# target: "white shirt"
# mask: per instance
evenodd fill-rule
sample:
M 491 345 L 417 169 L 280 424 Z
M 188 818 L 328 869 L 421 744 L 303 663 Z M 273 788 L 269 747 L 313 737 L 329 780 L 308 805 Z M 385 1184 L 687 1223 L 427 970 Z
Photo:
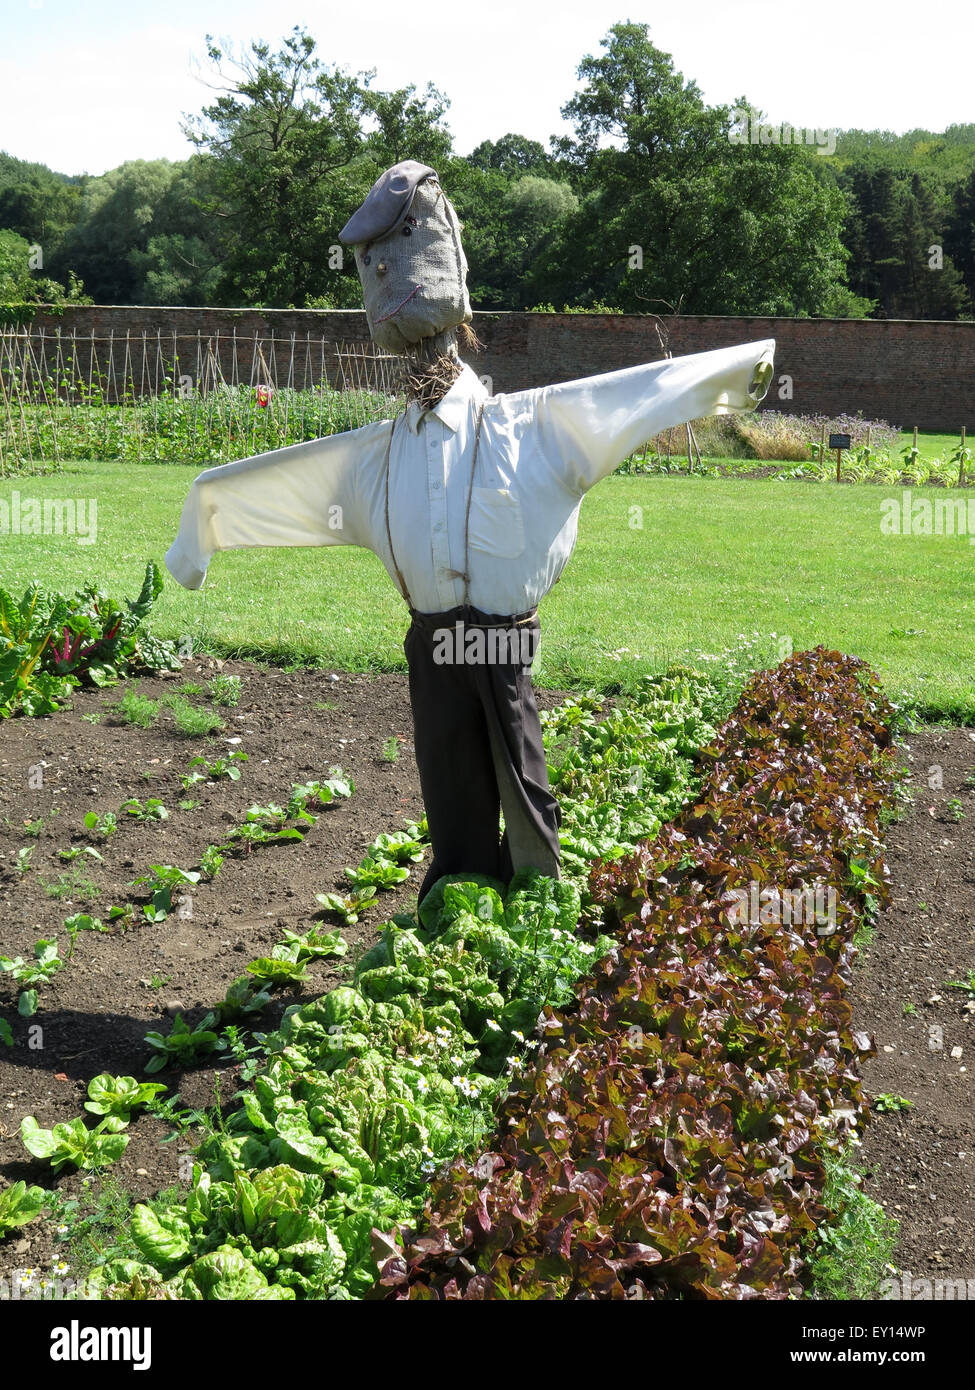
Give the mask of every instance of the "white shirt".
M 464 523 L 478 408 L 484 406 L 469 522 L 470 603 L 483 611 L 504 616 L 533 609 L 559 578 L 575 546 L 580 505 L 586 492 L 658 432 L 702 416 L 754 409 L 765 390 L 750 390 L 757 367 L 772 360 L 774 338 L 747 344 L 669 359 L 557 385 L 490 397 L 468 365 L 439 403 L 425 413 L 414 403 L 395 423 L 389 462 L 389 516 L 394 554 L 416 610 L 439 613 L 464 603 Z M 166 556 L 167 568 L 184 588 L 201 588 L 213 553 L 241 547 L 359 545 L 376 553 L 396 583 L 385 524 L 385 454 L 392 424 L 385 421 L 205 470 L 193 483 L 183 508 L 178 535 Z

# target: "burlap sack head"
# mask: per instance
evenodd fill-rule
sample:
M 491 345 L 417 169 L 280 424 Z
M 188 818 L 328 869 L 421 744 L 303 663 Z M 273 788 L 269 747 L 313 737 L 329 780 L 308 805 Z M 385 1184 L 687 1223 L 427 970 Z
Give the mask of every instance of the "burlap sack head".
M 340 234 L 340 240 L 353 243 L 370 331 L 375 344 L 400 356 L 472 319 L 466 283 L 467 267 L 456 212 L 440 186 L 435 171 L 409 160 L 386 172 Z

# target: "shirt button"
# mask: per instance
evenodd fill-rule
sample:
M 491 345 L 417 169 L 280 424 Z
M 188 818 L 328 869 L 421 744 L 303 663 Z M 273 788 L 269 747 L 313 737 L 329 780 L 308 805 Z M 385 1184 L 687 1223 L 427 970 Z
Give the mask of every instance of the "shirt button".
M 433 490 L 436 491 L 440 490 L 442 484 L 438 481 L 433 482 Z
M 443 529 L 442 523 L 437 522 L 433 528 L 435 532 L 441 532 Z

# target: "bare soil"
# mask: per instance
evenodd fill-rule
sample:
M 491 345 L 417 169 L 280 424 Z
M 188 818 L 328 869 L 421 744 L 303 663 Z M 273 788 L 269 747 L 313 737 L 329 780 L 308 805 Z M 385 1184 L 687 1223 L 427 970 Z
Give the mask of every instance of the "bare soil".
M 855 1025 L 874 1035 L 879 1053 L 863 1067 L 864 1089 L 871 1096 L 899 1096 L 911 1102 L 910 1109 L 874 1114 L 860 1154 L 869 1174 L 864 1190 L 902 1224 L 894 1264 L 920 1279 L 975 1279 L 975 997 L 946 985 L 966 978 L 975 967 L 975 788 L 967 781 L 975 768 L 975 731 L 959 728 L 931 728 L 910 736 L 903 746 L 914 803 L 887 834 L 887 859 L 891 874 L 892 900 L 855 972 L 851 996 Z

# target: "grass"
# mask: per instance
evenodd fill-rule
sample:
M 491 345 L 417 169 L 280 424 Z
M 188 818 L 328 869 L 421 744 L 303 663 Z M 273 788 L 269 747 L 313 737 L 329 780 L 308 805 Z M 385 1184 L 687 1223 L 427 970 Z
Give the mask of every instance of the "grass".
M 789 639 L 796 650 L 821 644 L 863 657 L 876 667 L 891 695 L 908 694 L 924 717 L 975 723 L 975 701 L 970 658 L 975 602 L 971 587 L 972 553 L 965 537 L 887 537 L 880 534 L 882 487 L 837 488 L 789 482 L 637 476 L 608 478 L 583 504 L 578 547 L 564 577 L 542 604 L 543 638 L 535 672 L 541 686 L 628 689 L 646 672 L 693 653 L 733 646 L 739 633 Z M 190 593 L 170 579 L 155 609 L 154 628 L 160 636 L 192 638 L 196 650 L 344 670 L 403 670 L 404 607 L 376 556 L 351 548 L 312 556 L 299 548 L 230 551 L 215 556 L 205 591 Z M 135 596 L 148 556 L 162 563 L 196 466 L 68 463 L 59 475 L 4 480 L 0 494 L 98 497 L 99 532 L 96 544 L 84 548 L 66 536 L 0 536 L 0 567 L 7 587 L 21 592 L 35 576 L 51 587 L 72 590 L 92 573 L 114 597 Z M 943 490 L 923 488 L 915 495 L 943 496 Z

